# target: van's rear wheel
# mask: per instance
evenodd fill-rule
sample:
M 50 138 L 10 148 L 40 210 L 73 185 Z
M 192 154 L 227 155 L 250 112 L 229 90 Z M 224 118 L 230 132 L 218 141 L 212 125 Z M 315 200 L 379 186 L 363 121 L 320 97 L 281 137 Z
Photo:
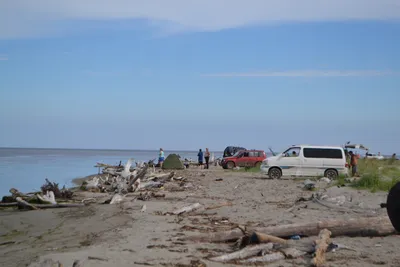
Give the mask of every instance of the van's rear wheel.
M 269 170 L 268 174 L 269 178 L 274 179 L 280 179 L 282 175 L 282 173 L 280 169 L 278 168 L 273 168 Z
M 236 166 L 235 165 L 234 163 L 230 161 L 229 163 L 228 161 L 226 165 L 227 169 L 232 169 Z
M 326 170 L 324 176 L 332 180 L 336 179 L 338 177 L 338 173 L 337 171 L 333 169 L 328 169 L 330 170 Z

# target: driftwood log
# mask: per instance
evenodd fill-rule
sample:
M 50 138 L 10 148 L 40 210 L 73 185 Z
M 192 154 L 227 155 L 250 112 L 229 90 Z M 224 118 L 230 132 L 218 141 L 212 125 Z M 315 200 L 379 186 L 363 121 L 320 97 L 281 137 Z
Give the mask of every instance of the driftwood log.
M 300 251 L 294 248 L 284 248 L 279 251 L 267 254 L 262 256 L 256 257 L 251 258 L 239 261 L 239 263 L 246 264 L 250 264 L 265 263 L 274 262 L 279 260 L 288 259 L 292 259 L 297 258 L 306 254 L 306 252 Z
M 241 264 L 250 264 L 265 263 L 274 262 L 280 260 L 282 260 L 286 258 L 284 253 L 280 252 L 275 252 L 273 253 L 267 254 L 262 256 L 251 258 L 243 260 L 240 261 Z
M 234 241 L 244 236 L 246 232 L 258 232 L 283 238 L 295 235 L 306 236 L 317 236 L 322 229 L 327 229 L 332 232 L 332 236 L 385 236 L 397 233 L 388 217 L 383 216 L 381 217 L 355 218 L 344 220 L 325 220 L 309 223 L 303 223 L 283 225 L 259 228 L 255 229 L 245 229 L 245 230 L 237 228 L 229 231 L 217 232 L 188 237 L 186 238 L 189 240 L 204 242 L 225 242 Z
M 9 202 L 15 202 L 17 197 L 19 197 L 24 200 L 28 202 L 32 202 L 30 201 L 36 202 L 37 200 L 37 196 L 34 194 L 25 194 L 21 192 L 14 188 L 12 188 L 8 191 L 11 193 L 11 197 L 12 198 L 8 199 L 13 201 L 6 201 Z M 4 197 L 3 198 L 4 200 Z
M 11 188 L 9 191 L 14 198 L 20 197 L 22 198 L 24 198 L 31 197 L 27 195 L 20 192 L 16 189 L 15 188 Z
M 38 210 L 39 208 L 29 203 L 22 199 L 22 197 L 16 197 L 16 201 L 22 206 L 32 210 Z
M 192 205 L 181 208 L 178 209 L 172 212 L 172 214 L 176 215 L 180 215 L 180 214 L 193 211 L 198 209 L 202 207 L 203 206 L 199 203 L 194 203 L 196 204 L 192 204 Z
M 251 236 L 252 242 L 263 243 L 269 243 L 286 244 L 287 242 L 287 240 L 281 238 L 266 234 L 257 232 L 254 232 Z
M 115 194 L 112 198 L 110 202 L 110 204 L 116 204 L 121 203 L 124 199 L 124 195 L 119 194 Z
M 227 206 L 231 206 L 234 204 L 230 202 L 225 202 L 227 203 L 223 203 L 211 206 L 206 207 L 206 211 L 207 210 L 215 209 Z
M 42 209 L 62 208 L 67 208 L 82 207 L 87 206 L 87 204 L 81 203 L 58 203 L 56 204 L 35 204 L 36 207 Z
M 10 202 L 6 203 L 0 203 L 0 207 L 13 207 L 18 206 L 18 202 Z
M 152 180 L 156 180 L 161 182 L 165 182 L 171 180 L 175 174 L 175 172 L 171 172 L 169 173 L 155 174 L 150 176 L 147 180 L 151 181 Z
M 235 241 L 244 236 L 245 234 L 243 230 L 239 228 L 236 228 L 228 231 L 212 232 L 204 235 L 204 234 L 186 237 L 187 240 L 202 242 L 226 242 Z
M 327 250 L 330 243 L 331 243 L 330 238 L 331 233 L 328 229 L 324 229 L 320 231 L 318 238 L 315 242 L 315 257 L 314 257 L 312 262 L 315 267 L 322 267 L 325 263 L 325 254 Z
M 287 244 L 287 240 L 277 237 L 257 232 L 253 232 L 252 234 L 246 234 L 245 236 L 241 237 L 236 241 L 234 246 L 240 248 L 246 247 L 246 246 L 250 245 L 266 243 L 273 243 L 277 244 L 286 245 Z
M 79 207 L 83 207 L 87 205 L 83 203 L 66 203 L 46 204 L 36 204 L 34 205 L 27 202 L 20 197 L 16 197 L 17 202 L 9 203 L 0 203 L 0 207 L 14 207 L 21 206 L 27 208 L 31 210 L 47 209 L 56 208 L 66 208 Z
M 304 223 L 284 225 L 271 227 L 259 228 L 256 231 L 280 237 L 289 237 L 294 235 L 307 236 L 317 236 L 322 229 L 327 229 L 332 232 L 332 236 L 387 236 L 395 233 L 395 229 L 387 216 L 380 217 L 355 218 L 344 220 L 323 220 L 311 223 Z
M 258 255 L 261 251 L 269 251 L 273 248 L 273 244 L 271 243 L 267 243 L 269 244 L 263 244 L 251 246 L 246 247 L 241 250 L 227 254 L 215 257 L 213 257 L 209 259 L 210 261 L 221 262 L 228 262 L 234 260 L 246 259 L 246 258 Z
M 262 244 L 248 246 L 238 251 L 227 254 L 222 255 L 215 257 L 209 258 L 210 261 L 220 262 L 224 262 L 239 261 L 239 263 L 249 264 L 250 263 L 264 263 L 276 261 L 284 259 L 293 259 L 307 254 L 307 252 L 299 250 L 295 248 L 285 246 L 280 248 L 276 248 L 274 243 L 270 243 Z

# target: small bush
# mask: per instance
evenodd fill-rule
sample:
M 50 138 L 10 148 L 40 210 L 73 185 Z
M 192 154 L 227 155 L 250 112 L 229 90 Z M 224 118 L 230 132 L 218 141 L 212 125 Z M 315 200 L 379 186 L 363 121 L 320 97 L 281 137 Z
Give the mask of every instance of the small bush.
M 360 179 L 354 182 L 352 186 L 363 189 L 368 189 L 374 192 L 377 191 L 389 191 L 400 179 L 400 165 L 399 161 L 388 159 L 383 160 L 369 159 L 360 159 L 359 161 L 358 170 L 360 175 Z
M 345 179 L 346 179 L 347 176 L 342 174 L 338 176 L 336 180 L 336 184 L 338 185 L 342 185 L 346 183 Z
M 255 173 L 260 172 L 260 167 L 245 167 L 244 170 L 245 168 L 245 172 L 250 172 Z
M 238 170 L 236 170 L 234 171 L 245 172 L 256 173 L 260 172 L 260 168 L 258 167 L 242 167 Z

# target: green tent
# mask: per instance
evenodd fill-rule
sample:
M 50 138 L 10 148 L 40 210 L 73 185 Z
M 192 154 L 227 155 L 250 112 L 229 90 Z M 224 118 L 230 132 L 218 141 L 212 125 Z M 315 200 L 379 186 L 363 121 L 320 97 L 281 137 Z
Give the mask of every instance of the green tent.
M 184 169 L 184 166 L 182 162 L 177 154 L 170 154 L 165 160 L 163 164 L 162 170 L 163 169 L 169 170 L 174 169 Z

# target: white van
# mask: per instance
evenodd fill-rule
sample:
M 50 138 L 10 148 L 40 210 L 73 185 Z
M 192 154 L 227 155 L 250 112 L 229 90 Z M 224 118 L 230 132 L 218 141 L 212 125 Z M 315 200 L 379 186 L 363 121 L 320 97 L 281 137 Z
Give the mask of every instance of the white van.
M 348 166 L 347 166 L 345 153 L 343 147 L 323 146 L 298 145 L 296 146 L 292 146 L 282 153 L 276 156 L 270 157 L 264 160 L 260 168 L 262 173 L 268 174 L 271 179 L 278 179 L 284 176 L 306 177 L 321 176 L 327 177 L 334 180 L 339 175 L 348 175 Z

